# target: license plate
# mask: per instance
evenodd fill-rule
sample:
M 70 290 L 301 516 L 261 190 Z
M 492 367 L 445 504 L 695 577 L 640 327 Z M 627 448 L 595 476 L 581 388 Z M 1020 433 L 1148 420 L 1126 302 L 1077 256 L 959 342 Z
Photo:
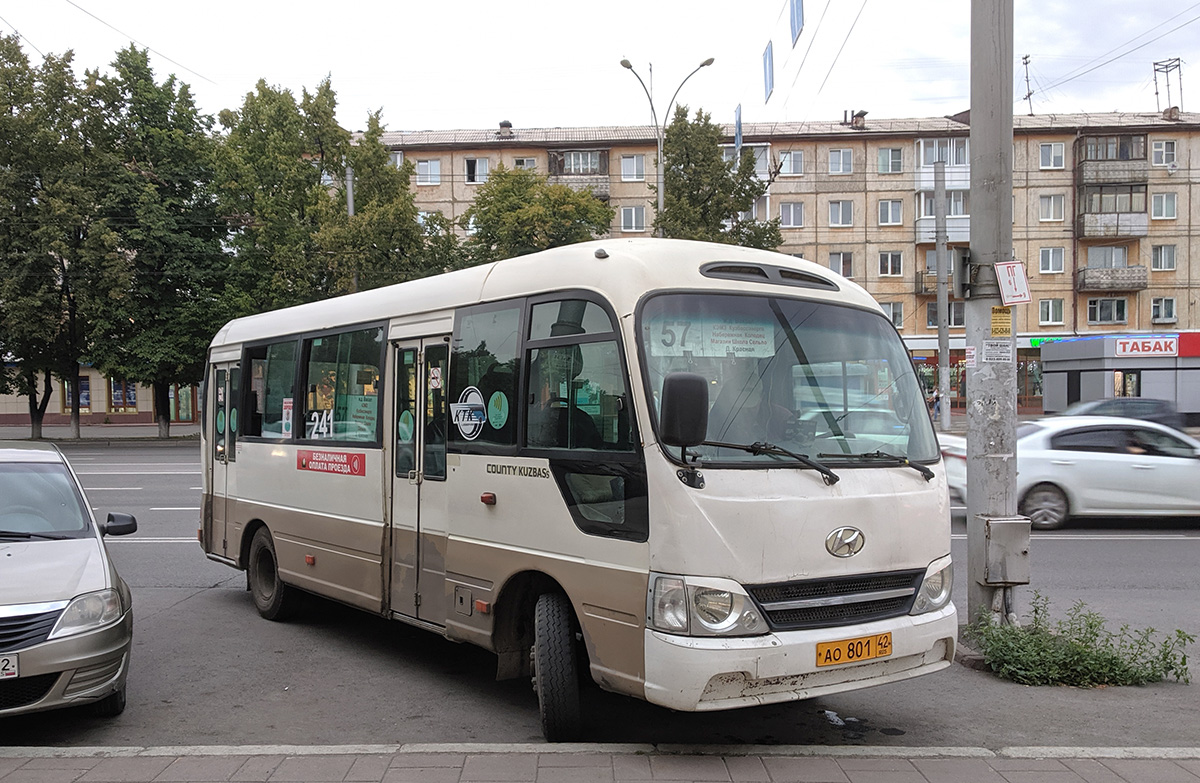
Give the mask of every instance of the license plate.
M 816 651 L 816 663 L 818 667 L 857 662 L 890 656 L 892 652 L 892 641 L 890 632 L 886 633 L 817 644 Z
M 10 654 L 0 654 L 0 679 L 19 677 L 18 657 L 16 653 Z

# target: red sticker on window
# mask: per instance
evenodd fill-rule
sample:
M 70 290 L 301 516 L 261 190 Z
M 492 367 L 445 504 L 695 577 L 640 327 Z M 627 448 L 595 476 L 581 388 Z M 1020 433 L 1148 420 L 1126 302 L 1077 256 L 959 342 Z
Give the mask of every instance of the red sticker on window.
M 354 476 L 366 476 L 365 455 L 360 453 L 320 450 L 298 450 L 297 455 L 297 469 Z

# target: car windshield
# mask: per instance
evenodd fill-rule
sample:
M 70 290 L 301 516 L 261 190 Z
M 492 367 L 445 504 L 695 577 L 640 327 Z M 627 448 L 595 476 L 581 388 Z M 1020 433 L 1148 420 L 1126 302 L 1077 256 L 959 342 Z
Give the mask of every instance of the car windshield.
M 65 465 L 49 463 L 0 463 L 0 540 L 30 537 L 69 537 L 82 536 L 89 533 L 89 518 L 73 478 Z
M 641 319 L 641 340 L 655 412 L 665 376 L 678 370 L 700 374 L 710 381 L 707 443 L 693 449 L 703 460 L 763 464 L 787 463 L 787 457 L 722 447 L 714 443 L 746 444 L 771 443 L 829 464 L 882 464 L 860 456 L 879 451 L 916 461 L 934 461 L 939 456 L 937 442 L 910 359 L 892 325 L 879 313 L 830 303 L 773 297 L 691 293 L 655 296 L 646 302 Z

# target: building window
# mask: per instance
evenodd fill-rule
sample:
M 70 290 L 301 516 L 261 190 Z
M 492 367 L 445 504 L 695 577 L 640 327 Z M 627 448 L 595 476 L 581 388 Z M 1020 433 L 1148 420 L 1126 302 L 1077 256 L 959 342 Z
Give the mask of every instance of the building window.
M 532 157 L 520 157 L 514 159 L 514 169 L 532 170 L 536 170 L 536 159 Z
M 1060 194 L 1044 195 L 1039 197 L 1040 211 L 1039 216 L 1039 220 L 1043 222 L 1052 221 L 1063 221 L 1064 217 L 1064 195 Z
M 780 174 L 790 176 L 798 176 L 803 174 L 803 151 L 785 151 L 780 154 Z
M 965 324 L 965 303 L 961 301 L 951 301 L 946 304 L 948 304 L 947 315 L 948 326 L 951 328 L 962 328 Z M 936 302 L 929 302 L 927 305 L 927 327 L 931 329 L 936 329 L 938 325 L 937 316 L 937 306 Z
M 1061 247 L 1044 247 L 1040 249 L 1040 273 L 1045 274 L 1052 274 L 1063 273 L 1065 268 L 1064 265 L 1065 249 Z
M 1088 248 L 1088 268 L 1125 268 L 1128 264 L 1128 248 L 1124 246 L 1093 246 Z
M 1060 142 L 1053 143 L 1044 143 L 1040 144 L 1040 168 L 1044 170 L 1047 169 L 1064 169 L 1064 143 Z
M 1157 271 L 1164 271 L 1176 269 L 1176 245 L 1153 245 L 1152 250 L 1151 269 Z
M 404 159 L 404 155 L 403 151 L 393 151 L 389 153 L 389 164 L 397 168 L 402 166 Z
M 902 148 L 884 148 L 878 150 L 878 173 L 902 173 Z
M 945 162 L 949 166 L 964 166 L 969 164 L 968 147 L 968 138 L 923 139 L 918 141 L 921 158 L 922 166 L 933 167 L 939 160 Z
M 1101 160 L 1144 160 L 1146 156 L 1146 137 L 1142 135 L 1133 136 L 1105 136 L 1085 137 L 1083 147 L 1085 159 L 1090 161 Z
M 763 60 L 765 100 L 769 100 L 773 90 L 774 80 L 773 57 L 773 42 L 769 41 L 763 54 Z
M 878 206 L 878 213 L 879 225 L 901 225 L 902 221 L 902 201 L 898 200 L 880 200 Z
M 644 160 L 645 156 L 641 154 L 635 155 L 626 155 L 622 156 L 622 181 L 645 181 Z
M 417 221 L 420 226 L 425 227 L 430 217 L 437 213 L 434 211 L 421 210 L 417 212 Z
M 902 253 L 899 251 L 885 251 L 879 253 L 879 276 L 898 276 L 902 275 Z
M 1096 298 L 1088 300 L 1088 324 L 1122 324 L 1127 322 L 1126 311 L 1127 301 L 1123 298 Z
M 769 145 L 742 145 L 743 154 L 747 149 L 751 151 L 754 157 L 755 173 L 756 177 L 763 180 L 770 179 Z M 735 171 L 740 162 L 736 145 L 723 145 L 722 150 L 723 160 L 727 162 L 733 161 Z
M 830 268 L 835 272 L 847 278 L 853 277 L 852 270 L 852 253 L 848 252 L 832 252 L 830 255 Z
M 829 205 L 829 223 L 830 227 L 847 227 L 853 225 L 853 202 L 847 200 L 843 201 L 831 201 Z
M 1157 140 L 1152 143 L 1152 165 L 1157 166 L 1166 166 L 1176 162 L 1176 142 L 1173 140 Z
M 957 217 L 969 215 L 969 190 L 951 190 L 946 192 L 947 217 Z M 936 216 L 936 199 L 933 191 L 924 191 L 920 193 L 921 217 L 928 218 Z
M 1095 185 L 1085 187 L 1083 193 L 1083 209 L 1086 214 L 1136 213 L 1144 213 L 1146 209 L 1146 185 Z
M 1151 215 L 1152 219 L 1176 219 L 1176 193 L 1160 193 L 1152 195 L 1152 210 Z
M 937 253 L 936 247 L 925 251 L 926 267 L 926 275 L 937 275 L 938 270 Z M 946 255 L 948 267 L 947 272 L 948 277 L 952 277 L 954 273 L 954 265 L 953 261 L 956 252 L 955 248 L 946 247 Z
M 600 152 L 596 150 L 591 151 L 570 151 L 565 153 L 563 161 L 563 170 L 565 174 L 577 175 L 600 174 Z
M 888 318 L 897 329 L 902 329 L 904 320 L 903 311 L 903 302 L 880 302 L 880 305 Z
M 1043 299 L 1039 300 L 1039 325 L 1063 325 L 1063 306 L 1064 300 L 1060 298 L 1054 299 Z
M 853 172 L 852 156 L 852 150 L 848 149 L 831 149 L 829 152 L 829 174 L 848 174 Z
M 417 160 L 417 185 L 436 185 L 440 184 L 440 160 L 435 159 L 431 160 Z
M 463 230 L 467 236 L 472 236 L 476 234 L 478 230 L 477 226 L 476 215 L 472 214 L 468 219 Z
M 629 232 L 640 232 L 645 231 L 645 208 L 641 206 L 633 207 L 622 207 L 621 210 L 622 231 Z
M 137 413 L 137 391 L 136 384 L 132 382 L 113 379 L 109 379 L 109 412 L 116 413 Z
M 79 407 L 81 413 L 90 413 L 90 377 L 86 375 L 79 375 L 77 378 L 79 386 Z M 64 413 L 71 411 L 72 407 L 73 393 L 72 391 L 73 385 L 65 381 L 62 385 L 62 393 L 61 397 L 62 409 Z
M 1176 316 L 1175 307 L 1176 301 L 1174 297 L 1154 297 L 1152 300 L 1152 322 L 1161 323 L 1172 323 L 1176 321 Z
M 803 203 L 796 202 L 794 203 L 782 203 L 780 206 L 780 223 L 781 227 L 790 228 L 799 228 L 804 226 L 804 207 Z
M 466 158 L 466 182 L 469 184 L 480 184 L 486 182 L 488 178 L 488 160 L 485 158 Z

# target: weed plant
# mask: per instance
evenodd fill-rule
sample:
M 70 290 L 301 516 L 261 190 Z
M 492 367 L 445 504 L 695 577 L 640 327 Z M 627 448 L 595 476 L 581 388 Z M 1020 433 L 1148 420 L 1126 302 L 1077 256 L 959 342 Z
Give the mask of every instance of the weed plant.
M 1108 630 L 1105 619 L 1080 601 L 1067 612 L 1065 619 L 1051 621 L 1048 598 L 1035 591 L 1031 603 L 1031 609 L 1025 625 L 992 625 L 984 618 L 967 629 L 967 639 L 978 647 L 986 662 L 997 676 L 1027 685 L 1064 685 L 1086 687 L 1145 684 L 1173 677 L 1176 681 L 1191 682 L 1186 647 L 1195 641 L 1195 636 L 1179 630 L 1158 642 L 1154 628 L 1134 632 L 1125 624 L 1115 633 Z

